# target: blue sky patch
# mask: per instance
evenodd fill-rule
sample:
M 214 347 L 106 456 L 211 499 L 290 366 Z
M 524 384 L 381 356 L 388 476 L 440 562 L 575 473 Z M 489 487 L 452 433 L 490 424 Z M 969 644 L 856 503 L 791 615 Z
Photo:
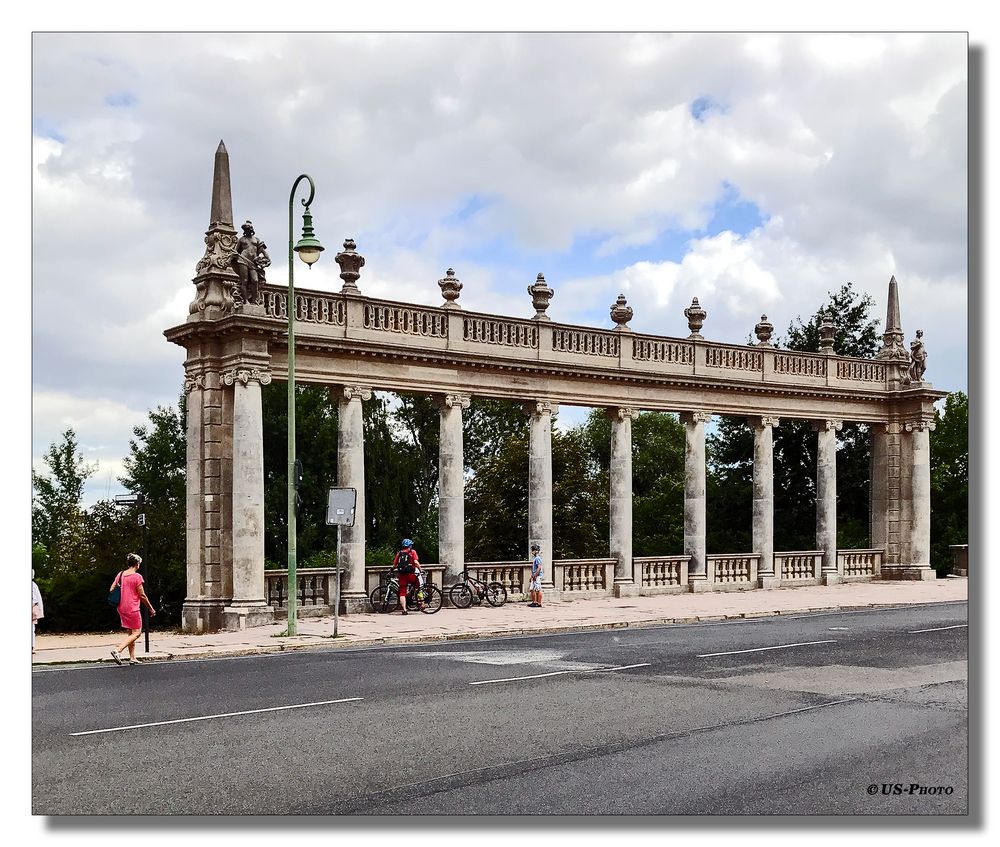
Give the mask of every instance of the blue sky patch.
M 725 111 L 724 106 L 707 96 L 703 96 L 696 99 L 691 103 L 690 112 L 695 119 L 700 122 L 704 122 L 711 112 L 724 113 Z
M 32 117 L 32 134 L 37 137 L 55 140 L 60 143 L 64 143 L 66 138 L 56 127 L 54 123 L 43 117 Z
M 117 108 L 129 107 L 135 104 L 136 100 L 136 96 L 130 92 L 119 92 L 112 94 L 106 95 L 104 99 L 106 104 L 109 106 Z

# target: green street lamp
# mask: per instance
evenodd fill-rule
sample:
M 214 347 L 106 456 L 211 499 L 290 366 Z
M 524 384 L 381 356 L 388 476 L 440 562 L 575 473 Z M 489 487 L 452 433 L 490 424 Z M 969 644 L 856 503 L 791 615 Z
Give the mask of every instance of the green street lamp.
M 296 311 L 294 287 L 294 251 L 310 268 L 318 260 L 324 248 L 314 236 L 310 207 L 315 191 L 313 180 L 307 174 L 302 174 L 293 183 L 289 200 L 288 276 L 288 296 L 286 309 L 288 320 L 288 412 L 288 508 L 287 531 L 288 565 L 288 617 L 287 636 L 297 635 L 297 562 L 296 537 L 297 533 L 296 510 L 297 477 L 296 468 L 295 425 L 295 350 L 294 319 Z M 309 184 L 309 197 L 301 201 L 304 206 L 302 238 L 293 246 L 293 207 L 295 192 L 302 180 L 307 180 Z

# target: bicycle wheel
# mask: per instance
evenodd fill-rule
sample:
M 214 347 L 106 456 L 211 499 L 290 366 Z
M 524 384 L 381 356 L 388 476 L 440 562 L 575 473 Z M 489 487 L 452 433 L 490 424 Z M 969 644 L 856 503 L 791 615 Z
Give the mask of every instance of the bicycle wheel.
M 373 610 L 376 612 L 380 612 L 382 610 L 382 606 L 384 599 L 385 586 L 379 585 L 372 590 L 369 596 L 369 600 Z
M 384 613 L 390 613 L 396 610 L 399 604 L 398 588 L 395 586 L 390 586 L 385 594 L 380 611 Z
M 465 609 L 471 606 L 473 598 L 473 593 L 468 583 L 462 582 L 451 587 L 449 594 L 450 601 L 454 607 Z
M 435 586 L 428 584 L 423 587 L 424 596 L 422 612 L 426 614 L 433 614 L 440 610 L 443 602 L 443 596 L 440 590 Z
M 507 592 L 504 586 L 497 582 L 492 582 L 487 585 L 485 597 L 488 603 L 494 607 L 500 607 L 506 602 L 507 596 Z

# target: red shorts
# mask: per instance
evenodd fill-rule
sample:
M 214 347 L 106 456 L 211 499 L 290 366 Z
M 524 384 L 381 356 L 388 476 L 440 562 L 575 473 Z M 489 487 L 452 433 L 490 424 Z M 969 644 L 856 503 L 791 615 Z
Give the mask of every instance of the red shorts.
M 417 573 L 412 573 L 410 574 L 399 574 L 398 577 L 400 588 L 399 590 L 401 597 L 405 597 L 407 593 L 409 584 L 413 584 L 419 586 L 419 579 Z

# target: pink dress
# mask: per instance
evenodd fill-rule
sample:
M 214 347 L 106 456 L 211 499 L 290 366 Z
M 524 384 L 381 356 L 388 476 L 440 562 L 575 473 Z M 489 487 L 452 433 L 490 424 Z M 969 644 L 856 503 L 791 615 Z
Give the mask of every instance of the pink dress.
M 122 627 L 133 630 L 142 628 L 142 622 L 140 612 L 140 605 L 139 586 L 144 583 L 143 577 L 137 573 L 123 575 L 121 579 L 121 599 L 118 609 Z

